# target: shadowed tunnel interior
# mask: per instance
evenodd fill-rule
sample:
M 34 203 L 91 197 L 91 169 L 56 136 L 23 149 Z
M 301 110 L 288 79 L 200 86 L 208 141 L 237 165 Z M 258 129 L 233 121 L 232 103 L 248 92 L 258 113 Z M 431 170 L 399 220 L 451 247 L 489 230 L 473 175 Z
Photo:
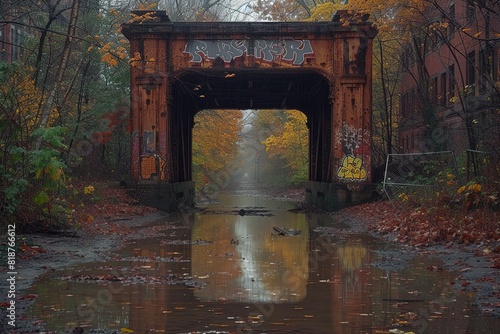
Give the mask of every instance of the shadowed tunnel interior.
M 297 109 L 303 112 L 308 118 L 307 123 L 309 130 L 309 177 L 311 181 L 325 182 L 330 179 L 328 174 L 330 157 L 331 127 L 331 109 L 329 96 L 330 88 L 327 80 L 321 75 L 312 71 L 293 71 L 266 69 L 238 69 L 232 70 L 227 68 L 219 70 L 189 70 L 174 79 L 172 86 L 172 107 L 170 132 L 172 140 L 172 152 L 176 157 L 173 168 L 174 178 L 180 181 L 188 181 L 192 179 L 191 162 L 192 128 L 194 124 L 194 117 L 197 112 L 207 109 Z
M 326 80 L 320 75 L 313 72 L 294 72 L 279 70 L 240 70 L 230 71 L 226 69 L 221 71 L 189 71 L 177 78 L 173 86 L 173 96 L 189 100 L 192 104 L 192 109 L 200 110 L 205 109 L 299 109 L 307 114 L 311 104 L 323 99 L 327 102 L 329 88 Z

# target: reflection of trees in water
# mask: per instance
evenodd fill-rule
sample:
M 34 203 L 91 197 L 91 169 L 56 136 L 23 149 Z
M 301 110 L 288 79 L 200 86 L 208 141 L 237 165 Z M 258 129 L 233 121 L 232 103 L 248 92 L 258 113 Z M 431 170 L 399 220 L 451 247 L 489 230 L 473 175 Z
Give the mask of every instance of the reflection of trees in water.
M 361 245 L 351 245 L 339 246 L 337 251 L 343 268 L 347 270 L 354 270 L 359 268 L 363 266 L 363 261 L 367 253 L 366 247 Z
M 304 216 L 288 214 L 286 219 L 279 218 L 267 219 L 260 217 L 250 217 L 211 215 L 202 216 L 194 225 L 192 239 L 214 240 L 213 244 L 200 247 L 192 246 L 192 276 L 197 277 L 209 277 L 205 280 L 211 282 L 203 289 L 195 290 L 196 297 L 203 301 L 212 301 L 221 299 L 234 301 L 282 303 L 302 300 L 306 295 L 306 287 L 309 275 L 308 260 L 308 234 L 307 223 Z M 305 231 L 300 235 L 288 237 L 271 236 L 276 220 L 280 221 L 286 221 L 286 227 Z
M 338 247 L 337 252 L 343 271 L 342 275 L 343 277 L 344 288 L 355 291 L 362 291 L 361 288 L 362 282 L 360 282 L 360 278 L 359 273 L 355 270 L 362 268 L 366 260 L 367 250 L 365 246 L 356 243 L 354 244 L 348 241 L 346 245 Z

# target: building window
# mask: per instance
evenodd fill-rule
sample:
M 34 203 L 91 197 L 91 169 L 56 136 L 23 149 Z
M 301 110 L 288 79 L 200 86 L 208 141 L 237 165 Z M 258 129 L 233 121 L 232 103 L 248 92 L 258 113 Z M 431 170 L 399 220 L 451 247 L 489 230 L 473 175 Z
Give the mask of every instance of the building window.
M 407 45 L 407 46 L 404 50 L 401 56 L 401 60 L 403 67 L 404 70 L 408 70 L 415 62 L 415 56 L 413 48 L 411 45 Z
M 449 8 L 449 24 L 448 29 L 450 38 L 452 38 L 455 32 L 455 22 L 456 18 L 455 13 L 455 5 L 453 4 L 451 4 Z
M 429 98 L 431 102 L 435 105 L 438 103 L 437 81 L 437 77 L 435 77 L 430 80 L 429 89 Z
M 472 0 L 467 0 L 466 3 L 466 22 L 468 23 L 473 21 L 475 17 L 475 10 L 474 1 Z
M 473 89 L 475 84 L 475 64 L 476 60 L 475 51 L 473 51 L 467 54 L 466 65 L 466 84 L 467 92 L 469 92 L 469 90 L 474 91 Z
M 405 50 L 402 54 L 401 58 L 403 67 L 403 70 L 407 70 L 409 67 L 408 54 Z
M 494 72 L 494 53 L 492 47 L 487 48 L 480 51 L 479 60 L 479 92 L 485 92 L 490 84 L 491 85 L 493 80 L 492 75 Z
M 7 60 L 7 56 L 5 48 L 5 43 L 3 29 L 4 29 L 2 25 L 0 28 L 0 61 L 5 61 Z
M 17 59 L 18 49 L 16 41 L 17 37 L 16 30 L 14 26 L 12 26 L 11 29 L 11 35 L 10 33 L 11 39 L 11 61 L 13 62 Z
M 400 103 L 401 114 L 403 118 L 407 117 L 408 115 L 406 99 L 407 101 L 407 93 L 403 93 L 401 96 Z
M 4 50 L 8 53 L 10 53 L 10 57 L 9 61 L 14 62 L 18 60 L 21 54 L 21 46 L 23 42 L 23 35 L 20 29 L 15 26 L 16 25 L 11 25 L 10 30 L 10 39 L 5 44 L 5 48 L 7 48 L 10 50 Z
M 416 114 L 419 107 L 417 100 L 416 93 L 416 91 L 414 87 L 411 92 L 411 104 L 410 106 L 412 114 Z
M 449 95 L 450 95 L 447 99 L 449 104 L 450 102 L 451 104 L 451 98 L 455 96 L 455 85 L 456 87 L 455 78 L 455 68 L 454 64 L 450 65 L 448 68 L 449 77 L 448 75 L 449 81 L 448 87 L 449 91 Z
M 441 74 L 440 79 L 440 85 L 439 104 L 442 106 L 446 106 L 447 104 L 447 100 L 449 100 L 449 93 L 447 90 L 448 85 L 447 78 L 447 73 L 445 72 Z

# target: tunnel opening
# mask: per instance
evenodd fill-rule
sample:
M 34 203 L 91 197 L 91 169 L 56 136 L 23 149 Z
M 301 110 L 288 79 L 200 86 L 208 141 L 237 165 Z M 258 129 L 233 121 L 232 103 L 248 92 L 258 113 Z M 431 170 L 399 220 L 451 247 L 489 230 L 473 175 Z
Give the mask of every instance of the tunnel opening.
M 267 109 L 254 110 L 209 109 L 198 112 L 194 118 L 192 154 L 192 170 L 197 202 L 209 201 L 214 193 L 227 188 L 255 187 L 277 189 L 293 189 L 299 191 L 303 189 L 308 178 L 309 162 L 309 132 L 307 126 L 307 116 L 299 110 Z
M 172 161 L 177 162 L 172 169 L 173 176 L 176 180 L 185 181 L 193 180 L 192 166 L 193 162 L 193 128 L 196 124 L 195 117 L 201 110 L 298 110 L 305 115 L 308 134 L 307 165 L 307 180 L 326 183 L 331 176 L 328 171 L 331 151 L 331 108 L 329 96 L 330 88 L 327 80 L 320 74 L 313 71 L 261 70 L 223 70 L 190 70 L 176 77 L 172 85 L 172 105 L 171 136 L 178 141 L 173 141 L 173 154 Z M 256 155 L 255 160 L 260 158 Z M 268 137 L 258 139 L 264 140 Z

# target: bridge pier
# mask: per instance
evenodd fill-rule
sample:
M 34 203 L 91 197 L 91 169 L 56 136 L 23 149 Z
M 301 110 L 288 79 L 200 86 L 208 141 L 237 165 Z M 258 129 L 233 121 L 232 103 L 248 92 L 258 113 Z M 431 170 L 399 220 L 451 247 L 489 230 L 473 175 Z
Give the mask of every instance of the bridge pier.
M 307 181 L 305 185 L 305 200 L 307 203 L 326 211 L 336 211 L 346 207 L 367 202 L 373 197 L 374 185 L 368 184 L 360 185 L 356 185 L 356 187 L 349 187 L 348 185 L 344 184 Z
M 193 181 L 188 181 L 184 182 L 171 183 L 161 182 L 163 183 L 153 182 L 148 183 L 144 182 L 134 182 L 130 184 L 127 184 L 127 190 L 133 197 L 137 199 L 140 204 L 150 206 L 166 212 L 175 212 L 180 209 L 187 206 L 190 207 L 194 206 L 195 185 Z

